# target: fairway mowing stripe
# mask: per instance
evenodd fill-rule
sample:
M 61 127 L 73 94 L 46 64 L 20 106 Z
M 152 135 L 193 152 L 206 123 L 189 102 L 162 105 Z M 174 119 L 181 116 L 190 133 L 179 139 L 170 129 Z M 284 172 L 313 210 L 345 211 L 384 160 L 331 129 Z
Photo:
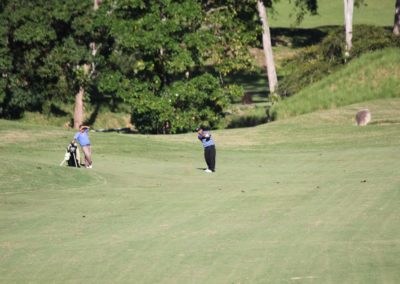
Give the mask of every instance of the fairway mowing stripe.
M 87 191 L 87 189 L 99 186 L 104 186 L 108 184 L 107 179 L 103 177 L 97 173 L 93 171 L 91 171 L 97 178 L 98 183 L 91 184 L 83 186 L 69 187 L 62 189 L 58 189 L 57 191 L 73 190 L 75 192 L 83 192 Z M 44 192 L 49 191 L 53 191 L 60 185 L 56 184 L 51 185 L 45 189 L 29 189 L 14 191 L 4 192 L 0 192 L 0 195 L 4 195 L 20 193 L 35 192 L 39 191 Z M 81 188 L 85 188 L 81 190 L 79 190 Z
M 319 277 L 313 276 L 306 276 L 302 277 L 291 277 L 290 280 L 296 280 L 311 279 L 316 279 Z

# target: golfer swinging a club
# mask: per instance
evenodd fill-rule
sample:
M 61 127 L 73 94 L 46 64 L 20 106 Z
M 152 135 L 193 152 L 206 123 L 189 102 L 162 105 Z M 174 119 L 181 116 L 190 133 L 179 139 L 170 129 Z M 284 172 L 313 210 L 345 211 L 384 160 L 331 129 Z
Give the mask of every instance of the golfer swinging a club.
M 84 160 L 86 169 L 87 168 L 92 168 L 91 148 L 88 131 L 89 133 L 89 128 L 90 127 L 81 125 L 79 128 L 79 132 L 76 133 L 72 142 L 72 143 L 76 143 L 78 141 L 83 151 L 85 160 Z
M 204 149 L 204 155 L 208 168 L 204 170 L 206 171 L 204 172 L 210 173 L 215 172 L 216 151 L 215 144 L 215 143 L 211 135 L 208 131 L 203 130 L 203 128 L 196 128 L 196 130 L 198 134 L 198 139 L 202 142 Z

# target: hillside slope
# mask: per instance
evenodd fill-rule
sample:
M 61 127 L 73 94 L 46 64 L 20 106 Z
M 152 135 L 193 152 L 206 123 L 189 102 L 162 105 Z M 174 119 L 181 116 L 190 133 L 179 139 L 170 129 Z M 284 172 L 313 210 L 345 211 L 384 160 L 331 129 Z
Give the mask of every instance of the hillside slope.
M 389 98 L 400 97 L 399 81 L 400 77 L 400 54 L 399 49 L 386 49 L 366 54 L 357 59 L 350 62 L 347 66 L 322 80 L 304 89 L 299 93 L 294 96 L 282 101 L 271 108 L 271 115 L 276 119 L 280 119 L 301 114 L 353 104 L 359 102 L 383 98 Z

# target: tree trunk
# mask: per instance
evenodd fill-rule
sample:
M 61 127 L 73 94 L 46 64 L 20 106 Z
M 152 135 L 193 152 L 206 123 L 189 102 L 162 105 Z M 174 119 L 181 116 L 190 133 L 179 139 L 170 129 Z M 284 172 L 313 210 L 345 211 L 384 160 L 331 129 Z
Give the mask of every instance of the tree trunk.
M 94 4 L 93 9 L 96 11 L 99 7 L 99 6 L 102 1 L 100 0 L 94 0 Z
M 84 87 L 80 86 L 79 92 L 76 94 L 75 99 L 74 121 L 74 129 L 78 129 L 81 124 L 82 126 L 84 115 L 84 110 L 83 99 L 85 92 Z M 83 66 L 85 76 L 89 76 L 95 71 L 95 66 L 93 62 L 92 66 L 85 64 Z M 90 47 L 92 51 L 92 55 L 95 56 L 97 51 L 96 45 L 93 41 L 89 46 Z M 98 10 L 101 0 L 94 0 L 93 5 L 93 9 L 94 11 Z M 90 70 L 90 68 L 92 73 L 89 75 Z
M 345 27 L 345 37 L 346 41 L 345 46 L 345 57 L 349 57 L 350 55 L 350 51 L 352 47 L 352 24 L 353 18 L 354 0 L 344 0 L 344 7 Z
M 270 32 L 266 10 L 262 0 L 257 0 L 257 6 L 258 10 L 263 29 L 263 37 L 262 35 L 263 43 L 263 47 L 265 58 L 265 62 L 267 70 L 268 79 L 269 85 L 269 89 L 271 94 L 275 94 L 277 90 L 278 84 L 277 76 L 274 61 L 272 47 Z
M 83 112 L 84 114 L 83 100 L 84 94 L 85 92 L 83 87 L 80 87 L 79 92 L 76 94 L 75 99 L 74 121 L 74 127 L 75 129 L 79 129 L 79 126 L 83 124 Z
M 393 30 L 393 34 L 396 34 L 394 35 L 399 36 L 400 34 L 400 0 L 396 0 L 395 9 L 394 25 Z

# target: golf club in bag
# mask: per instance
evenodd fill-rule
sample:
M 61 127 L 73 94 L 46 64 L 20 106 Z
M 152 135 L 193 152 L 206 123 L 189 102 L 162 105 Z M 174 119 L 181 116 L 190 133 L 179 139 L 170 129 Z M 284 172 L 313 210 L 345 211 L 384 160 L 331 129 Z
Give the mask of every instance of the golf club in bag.
M 78 147 L 76 143 L 70 143 L 67 147 L 65 154 L 64 159 L 60 164 L 61 167 L 65 162 L 67 162 L 67 165 L 71 167 L 80 167 L 80 155 Z

